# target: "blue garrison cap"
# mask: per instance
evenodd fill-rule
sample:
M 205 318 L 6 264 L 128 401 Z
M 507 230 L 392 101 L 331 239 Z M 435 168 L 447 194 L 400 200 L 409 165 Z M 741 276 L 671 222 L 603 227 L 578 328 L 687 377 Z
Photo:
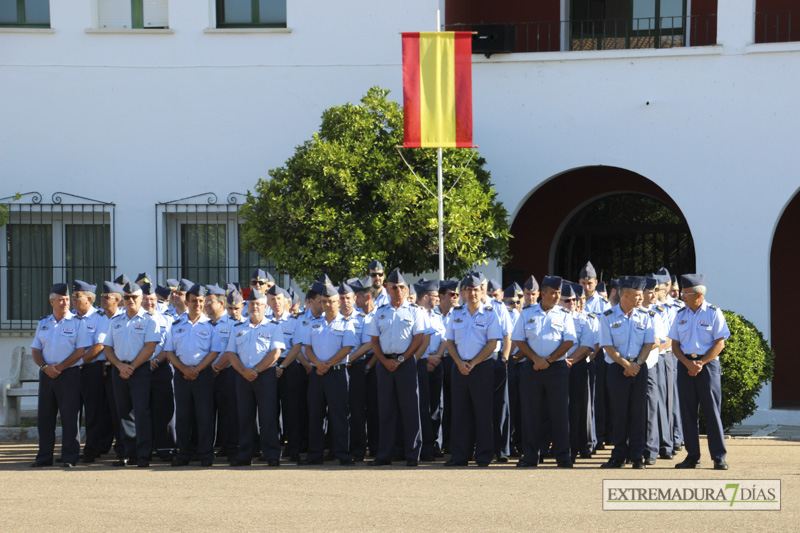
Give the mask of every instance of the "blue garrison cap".
M 56 294 L 62 296 L 69 296 L 69 289 L 67 283 L 57 283 L 52 286 L 51 290 L 51 294 Z
M 249 294 L 248 301 L 257 301 L 255 300 L 265 299 L 265 297 L 261 292 L 256 289 L 251 289 Z
M 356 292 L 355 291 L 350 285 L 344 282 L 339 285 L 339 286 L 337 290 L 339 295 L 343 295 L 348 294 Z
M 130 281 L 128 277 L 123 273 L 118 276 L 114 281 L 116 283 L 123 286 L 123 287 Z
M 232 305 L 237 305 L 243 303 L 243 299 L 242 295 L 239 291 L 235 290 L 228 293 L 226 298 L 227 304 Z
M 476 287 L 480 287 L 482 282 L 479 276 L 478 277 L 475 273 L 471 273 L 465 277 L 461 282 L 461 288 Z
M 456 280 L 441 280 L 439 286 L 439 291 L 446 291 L 451 290 L 457 293 L 459 282 Z
M 517 283 L 513 282 L 510 288 L 512 288 L 515 292 L 516 293 L 520 295 L 524 294 L 523 288 Z
M 141 287 L 143 295 L 151 295 L 156 294 L 156 286 L 148 282 L 146 282 L 141 285 Z
M 311 293 L 318 294 L 323 294 L 326 285 L 318 281 L 314 281 L 311 287 L 309 292 Z
M 542 287 L 550 287 L 556 290 L 560 290 L 562 285 L 562 278 L 559 276 L 544 276 L 542 283 Z
M 181 278 L 180 282 L 178 287 L 180 291 L 189 291 L 195 283 L 185 278 Z
M 658 269 L 655 273 L 657 275 L 665 275 L 669 277 L 670 275 L 670 273 L 667 268 L 662 266 L 662 267 Z
M 511 285 L 504 290 L 503 295 L 504 298 L 513 298 L 518 296 L 518 294 L 514 287 L 514 285 Z
M 328 275 L 324 273 L 319 279 L 318 281 L 323 284 L 326 284 L 333 285 L 333 283 L 331 279 Z
M 590 261 L 588 261 L 581 270 L 579 275 L 579 279 L 596 279 L 597 275 L 596 271 L 594 267 Z
M 134 282 L 128 281 L 123 288 L 123 294 L 132 294 L 134 295 L 143 293 L 142 289 L 139 285 Z
M 338 296 L 338 293 L 337 288 L 330 284 L 325 284 L 323 287 L 322 291 L 320 294 L 324 297 L 330 298 L 336 296 Z
M 600 282 L 599 281 L 596 287 L 596 292 L 602 292 L 600 293 L 606 292 L 606 283 L 603 281 Z
M 273 285 L 267 292 L 266 294 L 275 296 L 280 295 L 285 296 L 283 297 L 289 298 L 289 294 L 286 290 L 282 288 L 277 285 Z
M 676 275 L 672 274 L 671 277 L 671 281 L 673 284 L 677 284 L 678 283 L 678 279 Z
M 478 278 L 482 284 L 486 279 L 485 275 L 482 273 L 477 271 L 473 271 L 468 275 L 478 277 Z
M 187 291 L 187 295 L 192 294 L 199 297 L 204 297 L 206 294 L 206 290 L 204 286 L 198 283 L 194 283 Z
M 493 292 L 498 290 L 502 290 L 502 287 L 500 283 L 495 279 L 490 279 L 487 284 L 487 291 Z
M 576 297 L 579 298 L 585 294 L 585 291 L 583 287 L 580 283 L 576 283 L 574 282 L 572 283 L 571 283 L 573 291 L 574 292 Z
M 354 292 L 359 292 L 363 290 L 364 290 L 364 288 L 359 278 L 351 278 L 345 281 L 347 282 L 345 282 L 353 291 Z
M 417 292 L 423 292 L 438 291 L 440 284 L 439 280 L 428 280 L 424 278 L 417 282 L 416 287 Z
M 137 283 L 152 283 L 150 276 L 145 272 L 141 273 L 139 273 L 135 281 Z
M 416 295 L 416 284 L 410 284 L 409 286 L 408 284 L 409 295 Z
M 532 292 L 540 290 L 539 289 L 539 284 L 536 279 L 532 274 L 530 277 L 526 279 L 523 285 L 525 289 L 526 289 Z
M 212 286 L 207 286 L 207 295 L 221 296 L 225 296 L 226 294 L 225 290 L 218 285 L 216 284 Z
M 288 295 L 291 300 L 293 306 L 299 302 L 299 297 L 297 293 L 290 286 L 287 290 Z
M 387 283 L 406 284 L 406 282 L 399 270 L 395 268 L 389 275 L 386 280 Z
M 78 291 L 84 291 L 88 292 L 95 293 L 98 285 L 93 285 L 83 281 L 79 280 L 74 280 L 73 283 L 73 289 L 72 287 L 73 292 Z
M 241 293 L 241 287 L 239 283 L 237 282 L 229 282 L 227 283 L 226 283 L 224 288 L 226 293 L 227 294 L 234 291 L 237 291 Z
M 683 274 L 681 277 L 680 287 L 684 289 L 687 288 L 699 286 L 706 286 L 706 276 L 703 274 L 696 274 Z
M 180 284 L 178 280 L 173 278 L 171 278 L 166 280 L 167 285 L 171 290 L 175 290 L 179 287 L 179 283 Z
M 621 289 L 628 288 L 636 290 L 644 290 L 646 283 L 646 279 L 642 276 L 621 276 L 619 281 Z
M 107 281 L 103 281 L 103 293 L 107 294 L 112 293 L 123 294 L 123 287 L 115 282 Z
M 379 271 L 383 271 L 384 267 L 381 262 L 377 260 L 372 260 L 369 264 L 367 268 L 370 270 Z
M 251 276 L 251 280 L 261 281 L 265 281 L 274 283 L 275 281 L 272 275 L 268 272 L 262 269 L 255 269 Z
M 658 282 L 657 278 L 653 275 L 647 275 L 649 276 L 645 276 L 645 290 L 654 290 L 658 284 Z
M 168 299 L 171 293 L 170 288 L 166 287 L 160 285 L 156 285 L 155 291 L 156 295 L 164 299 Z
M 572 298 L 576 297 L 573 287 L 572 283 L 567 281 L 562 280 L 561 287 L 561 296 L 564 298 Z
M 612 289 L 621 287 L 620 286 L 620 282 L 619 278 L 612 278 L 610 281 L 610 288 Z

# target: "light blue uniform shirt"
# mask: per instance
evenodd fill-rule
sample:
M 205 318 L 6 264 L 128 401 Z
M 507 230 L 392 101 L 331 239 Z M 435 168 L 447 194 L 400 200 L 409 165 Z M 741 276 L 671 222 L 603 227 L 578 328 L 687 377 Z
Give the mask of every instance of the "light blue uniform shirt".
M 155 358 L 162 353 L 171 329 L 173 322 L 176 322 L 188 316 L 187 312 L 183 313 L 176 321 L 173 321 L 167 316 L 155 311 L 151 315 L 161 329 L 161 340 L 157 345 L 153 355 L 151 359 Z
M 388 295 L 388 292 L 385 286 L 383 286 L 381 291 L 375 299 L 375 303 L 376 309 L 381 307 L 385 305 L 390 305 L 390 299 Z
M 227 349 L 228 342 L 233 332 L 235 326 L 242 322 L 237 322 L 226 313 L 219 318 L 216 323 L 212 322 L 217 332 L 215 339 L 214 337 L 215 342 L 212 346 L 211 350 L 219 353 L 213 364 L 217 364 Z
M 351 319 L 345 317 L 338 311 L 336 316 L 329 324 L 324 314 L 318 318 L 313 320 L 307 337 L 309 341 L 303 344 L 310 345 L 313 349 L 314 353 L 319 361 L 324 362 L 330 360 L 342 347 L 356 347 L 357 341 L 356 334 Z M 341 362 L 347 363 L 349 355 Z
M 579 347 L 588 347 L 593 350 L 596 340 L 596 326 L 593 327 L 589 317 L 584 313 L 580 313 L 576 311 L 570 312 L 577 339 L 565 356 L 570 358 Z
M 731 335 L 721 309 L 704 301 L 696 313 L 686 306 L 678 311 L 668 335 L 669 338 L 679 341 L 681 349 L 685 354 L 691 354 L 704 355 L 719 338 L 726 339 Z
M 311 326 L 312 321 L 316 319 L 310 309 L 306 309 L 297 319 L 293 339 L 293 344 L 308 344 L 308 336 Z M 304 348 L 301 345 L 301 355 L 305 358 Z
M 98 311 L 104 316 L 106 320 L 104 321 L 103 326 L 105 329 L 104 334 L 105 332 L 103 344 L 105 345 L 105 339 L 110 331 L 111 322 L 118 316 L 124 312 L 124 308 L 118 308 L 112 317 L 108 318 L 102 310 Z M 95 360 L 102 361 L 106 361 L 107 359 L 105 352 L 105 349 L 103 349 Z
M 507 306 L 504 303 L 500 302 L 493 298 L 488 298 L 487 302 L 490 302 L 498 316 L 498 320 L 501 327 L 502 336 L 510 335 L 513 331 L 513 326 Z M 502 347 L 502 342 L 497 342 L 494 352 L 499 353 Z M 485 301 L 482 305 L 487 305 Z
M 366 326 L 367 333 L 372 337 L 378 337 L 383 354 L 402 354 L 407 350 L 416 334 L 425 334 L 425 325 L 423 311 L 420 307 L 405 300 L 399 308 L 394 308 L 390 303 L 376 309 L 373 321 Z
M 201 362 L 210 352 L 215 351 L 213 347 L 220 344 L 217 338 L 219 334 L 215 326 L 206 315 L 201 315 L 195 323 L 191 322 L 187 313 L 173 324 L 165 344 L 164 351 L 173 351 L 184 365 L 195 366 Z
M 424 359 L 429 355 L 435 355 L 437 352 L 441 343 L 445 341 L 446 328 L 445 327 L 443 317 L 438 309 L 426 313 L 429 324 L 429 329 L 425 332 L 430 335 L 430 343 L 426 352 L 423 356 Z
M 585 312 L 590 312 L 594 314 L 599 317 L 606 311 L 611 308 L 611 304 L 597 292 L 595 292 L 592 297 L 587 299 L 584 309 Z
M 470 361 L 475 358 L 490 340 L 501 340 L 503 335 L 497 314 L 492 305 L 481 304 L 474 314 L 470 314 L 467 304 L 453 308 L 452 319 L 449 323 L 446 330 L 446 339 L 455 341 L 460 359 L 464 361 Z
M 347 359 L 351 361 L 350 357 L 361 345 L 370 340 L 369 336 L 367 336 L 365 341 L 364 328 L 366 321 L 366 314 L 354 309 L 352 313 L 347 317 L 350 321 L 355 333 L 355 344 L 353 349 Z
M 93 344 L 91 335 L 87 329 L 85 323 L 76 315 L 68 311 L 60 321 L 56 321 L 53 314 L 39 321 L 32 343 L 31 348 L 40 350 L 46 364 L 59 364 L 68 358 L 76 349 L 89 347 Z M 76 366 L 82 363 L 80 359 L 72 366 Z
M 634 308 L 631 312 L 630 316 L 626 316 L 619 304 L 601 315 L 600 334 L 600 346 L 613 346 L 623 359 L 634 360 L 638 357 L 641 347 L 645 344 L 654 342 L 655 334 L 653 323 L 649 312 L 641 308 Z M 607 353 L 604 360 L 610 364 L 615 362 Z
M 288 312 L 289 311 L 285 311 L 279 318 L 273 318 L 280 326 L 282 331 L 285 347 L 285 352 L 288 353 L 295 344 L 295 332 L 298 321 L 298 316 Z
M 566 341 L 571 341 L 577 345 L 578 341 L 573 321 L 572 314 L 567 310 L 556 305 L 547 312 L 538 303 L 523 308 L 517 321 L 512 336 L 513 341 L 526 342 L 536 355 L 544 358 L 548 357 L 560 346 Z M 558 360 L 562 360 L 567 357 L 566 353 Z
M 156 311 L 162 314 L 162 315 L 166 315 L 170 314 L 169 311 L 171 307 L 171 306 L 166 303 L 167 302 L 157 301 Z
M 254 324 L 249 320 L 235 326 L 234 331 L 229 340 L 226 350 L 237 354 L 245 368 L 253 368 L 272 350 L 285 348 L 281 327 L 274 321 L 263 318 L 260 323 Z
M 511 326 L 511 330 L 512 336 L 518 320 L 520 316 L 520 311 L 514 307 L 513 309 L 509 309 L 509 315 Z M 513 338 L 511 341 L 512 345 L 511 352 L 510 350 L 509 356 L 513 356 L 519 352 L 519 350 L 514 344 Z
M 117 357 L 121 361 L 133 361 L 148 342 L 162 343 L 162 328 L 153 316 L 144 311 L 141 307 L 138 312 L 133 318 L 129 319 L 126 310 L 112 319 L 104 344 L 113 348 Z
M 102 311 L 91 306 L 89 310 L 84 316 L 79 318 L 85 325 L 88 333 L 91 337 L 91 345 L 102 344 L 108 332 L 109 320 Z M 100 355 L 91 362 L 105 360 L 105 355 L 101 350 Z

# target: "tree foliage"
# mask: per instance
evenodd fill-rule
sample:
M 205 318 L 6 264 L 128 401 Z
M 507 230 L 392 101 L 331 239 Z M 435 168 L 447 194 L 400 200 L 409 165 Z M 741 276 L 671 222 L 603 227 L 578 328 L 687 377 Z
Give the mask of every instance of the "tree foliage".
M 9 210 L 10 208 L 8 204 L 0 204 L 0 228 L 7 222 L 8 218 Z M 21 197 L 20 193 L 16 193 L 11 197 L 13 201 L 19 200 Z
M 389 271 L 394 268 L 413 274 L 438 270 L 438 219 L 436 163 L 436 149 L 403 150 L 404 155 L 424 185 L 407 168 L 396 149 L 403 139 L 403 118 L 401 106 L 387 98 L 389 91 L 373 86 L 362 99 L 360 105 L 346 104 L 324 110 L 319 131 L 297 148 L 284 166 L 270 171 L 270 179 L 260 179 L 241 210 L 244 217 L 244 244 L 272 260 L 298 282 L 305 285 L 325 271 L 335 282 L 364 273 L 368 261 L 379 259 Z M 491 260 L 506 261 L 509 237 L 506 210 L 496 198 L 484 160 L 477 155 L 470 161 L 471 149 L 446 149 L 443 154 L 445 269 L 447 277 L 459 276 L 477 264 Z

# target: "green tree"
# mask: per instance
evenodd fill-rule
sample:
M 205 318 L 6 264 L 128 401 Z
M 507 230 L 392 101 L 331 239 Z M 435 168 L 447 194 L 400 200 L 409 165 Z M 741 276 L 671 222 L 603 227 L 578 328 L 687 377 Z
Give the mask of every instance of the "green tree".
M 0 228 L 8 221 L 9 205 L 7 204 L 0 204 Z M 19 200 L 22 196 L 17 192 L 13 197 L 9 197 L 14 201 Z
M 244 244 L 272 260 L 301 284 L 307 284 L 325 271 L 336 282 L 363 273 L 370 259 L 380 259 L 386 267 L 417 275 L 423 272 L 438 270 L 438 211 L 436 195 L 436 149 L 403 150 L 404 155 L 421 180 L 416 179 L 403 162 L 395 147 L 403 142 L 403 118 L 401 106 L 387 98 L 389 91 L 372 87 L 358 105 L 346 104 L 324 110 L 319 131 L 301 145 L 282 167 L 269 171 L 270 179 L 261 178 L 241 209 L 244 219 Z M 496 198 L 484 160 L 467 149 L 446 149 L 443 154 L 445 269 L 447 277 L 459 276 L 474 266 L 491 260 L 506 261 L 509 237 L 506 210 Z

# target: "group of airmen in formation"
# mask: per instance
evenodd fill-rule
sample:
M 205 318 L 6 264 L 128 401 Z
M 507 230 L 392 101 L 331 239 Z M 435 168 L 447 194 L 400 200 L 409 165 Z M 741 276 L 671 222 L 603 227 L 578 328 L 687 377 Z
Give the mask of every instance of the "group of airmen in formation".
M 302 465 L 320 465 L 328 459 L 347 467 L 372 456 L 369 466 L 383 466 L 400 460 L 410 467 L 450 454 L 445 466 L 487 465 L 518 456 L 517 467 L 536 467 L 548 458 L 566 469 L 613 444 L 606 468 L 642 468 L 673 457 L 685 444 L 687 455 L 675 468 L 696 468 L 700 461 L 698 409 L 703 406 L 710 455 L 715 469 L 728 469 L 720 415 L 721 395 L 719 355 L 729 334 L 722 311 L 705 301 L 706 283 L 703 274 L 683 274 L 680 285 L 664 268 L 648 276 L 622 276 L 606 289 L 590 261 L 581 270 L 578 284 L 553 275 L 504 288 L 474 271 L 460 281 L 424 279 L 409 285 L 397 269 L 386 276 L 381 262 L 372 261 L 366 277 L 349 279 L 335 287 L 326 275 L 312 285 L 301 311 L 299 295 L 276 285 L 271 275 L 260 269 L 253 272 L 246 307 L 239 284 L 205 286 L 183 279 L 156 286 L 145 273 L 132 282 L 125 275 L 103 285 L 99 310 L 93 306 L 98 287 L 82 281 L 54 285 L 49 298 L 54 313 L 39 322 L 31 347 L 33 359 L 41 367 L 38 410 L 39 450 L 33 467 L 53 465 L 57 414 L 63 426 L 61 465 L 72 468 L 79 460 L 81 411 L 86 430 L 82 461 L 89 464 L 113 449 L 117 453 L 113 465 L 148 467 L 154 455 L 178 467 L 197 461 L 207 467 L 223 456 L 231 466 L 249 466 L 256 459 L 278 467 L 282 457 Z

